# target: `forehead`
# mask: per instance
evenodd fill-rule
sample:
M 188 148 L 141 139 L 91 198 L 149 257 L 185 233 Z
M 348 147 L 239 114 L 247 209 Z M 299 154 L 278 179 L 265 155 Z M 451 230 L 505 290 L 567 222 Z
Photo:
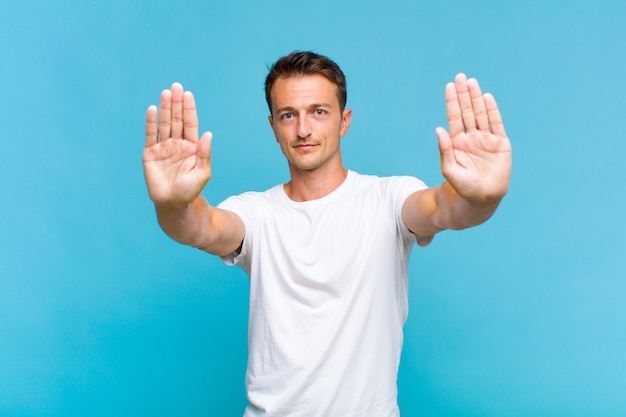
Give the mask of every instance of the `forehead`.
M 338 93 L 338 89 L 336 85 L 325 77 L 317 74 L 292 77 L 282 77 L 277 79 L 274 83 L 271 90 L 272 105 L 274 109 L 285 107 L 299 107 L 314 104 L 326 104 L 335 107 L 339 107 Z

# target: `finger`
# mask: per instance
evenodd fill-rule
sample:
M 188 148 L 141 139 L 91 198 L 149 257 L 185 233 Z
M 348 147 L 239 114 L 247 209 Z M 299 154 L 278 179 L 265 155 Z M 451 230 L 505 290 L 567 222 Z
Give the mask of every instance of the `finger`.
M 455 86 L 453 83 L 448 83 L 445 88 L 446 108 L 448 123 L 450 132 L 450 136 L 454 137 L 455 136 L 463 131 L 463 123 L 461 115 L 461 111 L 459 103 Z
M 171 138 L 182 138 L 183 134 L 183 86 L 179 83 L 173 83 L 171 89 Z
M 187 91 L 183 95 L 183 120 L 184 138 L 187 140 L 198 141 L 198 120 L 194 96 L 191 92 Z
M 484 100 L 488 117 L 489 124 L 491 128 L 492 133 L 498 136 L 506 136 L 506 134 L 500 113 L 495 98 L 490 94 L 488 93 L 484 95 Z
M 159 119 L 159 130 L 161 142 L 162 141 L 169 139 L 171 134 L 171 90 L 164 90 L 161 94 L 160 104 Z
M 487 112 L 486 112 L 484 99 L 479 84 L 477 80 L 472 78 L 467 81 L 467 84 L 472 103 L 473 111 L 476 125 L 480 131 L 489 131 L 489 122 Z
M 146 135 L 145 146 L 148 147 L 157 143 L 158 141 L 157 115 L 157 110 L 156 106 L 152 105 L 147 109 L 146 120 Z
M 455 86 L 457 93 L 463 122 L 466 131 L 472 130 L 476 130 L 476 123 L 474 115 L 474 112 L 465 74 L 461 73 L 455 77 Z

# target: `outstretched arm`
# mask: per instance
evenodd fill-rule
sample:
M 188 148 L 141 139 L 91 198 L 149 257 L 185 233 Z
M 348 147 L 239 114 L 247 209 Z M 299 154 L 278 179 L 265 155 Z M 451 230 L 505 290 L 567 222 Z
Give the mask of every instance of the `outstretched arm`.
M 406 225 L 415 233 L 422 235 L 430 235 L 445 229 L 461 229 L 477 225 L 487 220 L 494 212 L 508 189 L 512 164 L 511 146 L 505 131 L 497 104 L 492 95 L 482 93 L 476 79 L 467 79 L 464 74 L 458 74 L 454 82 L 447 85 L 445 91 L 447 115 L 449 132 L 440 126 L 436 131 L 439 143 L 442 171 L 445 181 L 441 186 L 415 193 L 408 198 L 403 207 L 402 215 Z
M 214 254 L 224 255 L 237 249 L 243 240 L 244 232 L 243 222 L 234 213 L 211 207 L 200 193 L 211 177 L 211 165 L 210 160 L 212 135 L 208 131 L 198 138 L 198 121 L 195 101 L 191 92 L 185 91 L 180 83 L 173 83 L 171 90 L 164 90 L 161 95 L 159 112 L 155 105 L 148 108 L 146 119 L 146 140 L 143 156 L 144 173 L 150 197 L 154 203 L 160 225 L 169 236 L 181 243 L 200 248 Z

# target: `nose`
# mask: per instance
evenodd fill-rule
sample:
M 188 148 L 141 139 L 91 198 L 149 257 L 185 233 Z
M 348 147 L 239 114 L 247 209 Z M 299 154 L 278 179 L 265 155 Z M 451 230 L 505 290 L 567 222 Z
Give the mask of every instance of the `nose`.
M 299 138 L 307 138 L 311 133 L 311 126 L 309 121 L 307 117 L 300 117 L 299 119 L 298 117 L 297 128 L 297 134 Z

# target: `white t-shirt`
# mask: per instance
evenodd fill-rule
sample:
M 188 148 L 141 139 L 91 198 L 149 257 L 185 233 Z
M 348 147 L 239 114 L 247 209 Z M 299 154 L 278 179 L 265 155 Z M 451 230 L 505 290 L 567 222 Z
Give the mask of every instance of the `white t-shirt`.
M 366 176 L 350 171 L 344 183 L 330 194 L 320 199 L 306 202 L 294 202 L 285 194 L 283 186 L 279 185 L 263 193 L 251 192 L 228 198 L 218 207 L 237 213 L 245 225 L 245 236 L 240 254 L 223 257 L 227 264 L 237 264 L 250 275 L 249 354 L 246 382 L 249 403 L 244 416 L 335 417 L 390 417 L 399 415 L 397 403 L 397 375 L 403 339 L 403 328 L 408 312 L 408 258 L 416 236 L 409 231 L 401 219 L 401 207 L 411 193 L 426 188 L 424 183 L 413 177 L 384 177 Z M 418 244 L 423 247 L 431 241 L 431 237 L 417 237 Z

